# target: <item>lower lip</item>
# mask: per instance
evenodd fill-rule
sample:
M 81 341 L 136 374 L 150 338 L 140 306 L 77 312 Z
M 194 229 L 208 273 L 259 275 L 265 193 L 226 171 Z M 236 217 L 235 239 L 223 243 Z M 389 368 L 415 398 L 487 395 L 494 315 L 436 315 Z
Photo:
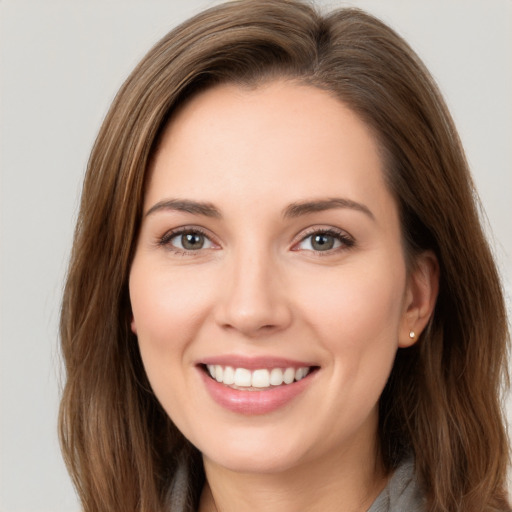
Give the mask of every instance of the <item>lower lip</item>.
M 283 407 L 304 391 L 311 381 L 311 374 L 298 381 L 290 384 L 286 384 L 265 390 L 259 391 L 243 391 L 231 388 L 213 379 L 200 367 L 200 373 L 208 391 L 215 402 L 225 408 L 235 413 L 247 415 L 259 415 L 269 413 Z

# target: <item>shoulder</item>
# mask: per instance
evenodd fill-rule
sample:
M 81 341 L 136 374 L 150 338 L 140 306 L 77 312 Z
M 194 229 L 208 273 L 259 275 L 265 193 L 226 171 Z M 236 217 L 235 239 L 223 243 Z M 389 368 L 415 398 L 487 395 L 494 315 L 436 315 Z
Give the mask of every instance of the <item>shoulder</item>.
M 420 487 L 416 479 L 414 467 L 414 458 L 408 458 L 401 463 L 395 471 L 384 490 L 379 495 L 376 500 L 367 512 L 425 512 L 425 499 Z

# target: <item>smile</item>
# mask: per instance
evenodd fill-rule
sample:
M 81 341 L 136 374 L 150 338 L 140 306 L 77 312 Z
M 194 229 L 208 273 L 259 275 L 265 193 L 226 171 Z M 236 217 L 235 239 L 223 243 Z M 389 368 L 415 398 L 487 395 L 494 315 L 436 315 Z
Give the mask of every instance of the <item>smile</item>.
M 311 367 L 306 367 L 293 368 L 295 367 L 250 370 L 245 368 L 234 368 L 230 366 L 214 365 L 206 365 L 209 375 L 218 382 L 229 386 L 235 389 L 250 391 L 258 391 L 282 385 L 288 385 L 301 380 L 310 373 Z
M 270 357 L 266 358 L 248 358 L 232 356 L 211 358 L 200 362 L 197 367 L 207 392 L 214 401 L 223 408 L 238 414 L 249 415 L 258 415 L 267 414 L 280 409 L 293 402 L 309 388 L 316 379 L 321 367 L 302 362 Z

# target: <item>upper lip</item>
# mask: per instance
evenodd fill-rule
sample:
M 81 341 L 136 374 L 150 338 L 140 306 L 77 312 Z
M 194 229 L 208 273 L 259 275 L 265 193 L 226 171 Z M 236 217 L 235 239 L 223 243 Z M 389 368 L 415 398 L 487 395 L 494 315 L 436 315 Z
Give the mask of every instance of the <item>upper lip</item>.
M 211 365 L 230 366 L 234 368 L 244 368 L 250 370 L 280 368 L 296 368 L 318 366 L 313 363 L 305 361 L 301 361 L 274 356 L 263 356 L 251 357 L 239 355 L 220 355 L 205 358 L 200 360 L 197 364 L 202 365 Z

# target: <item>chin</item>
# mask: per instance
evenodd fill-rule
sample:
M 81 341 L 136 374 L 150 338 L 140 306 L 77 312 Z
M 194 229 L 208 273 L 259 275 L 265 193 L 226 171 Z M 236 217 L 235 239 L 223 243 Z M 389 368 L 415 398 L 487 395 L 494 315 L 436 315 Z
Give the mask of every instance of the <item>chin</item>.
M 203 457 L 215 465 L 220 466 L 227 470 L 239 473 L 262 474 L 267 474 L 284 473 L 298 466 L 300 462 L 297 458 L 289 456 L 289 454 L 274 450 L 273 453 L 268 453 L 262 456 L 262 453 L 232 454 L 213 454 L 212 458 L 203 453 Z
M 300 464 L 304 456 L 304 444 L 299 442 L 282 442 L 282 440 L 263 436 L 260 432 L 255 432 L 255 436 L 248 435 L 232 436 L 227 439 L 218 439 L 205 442 L 208 449 L 203 450 L 198 446 L 203 455 L 205 462 L 220 466 L 230 471 L 242 473 L 278 473 L 287 471 Z

